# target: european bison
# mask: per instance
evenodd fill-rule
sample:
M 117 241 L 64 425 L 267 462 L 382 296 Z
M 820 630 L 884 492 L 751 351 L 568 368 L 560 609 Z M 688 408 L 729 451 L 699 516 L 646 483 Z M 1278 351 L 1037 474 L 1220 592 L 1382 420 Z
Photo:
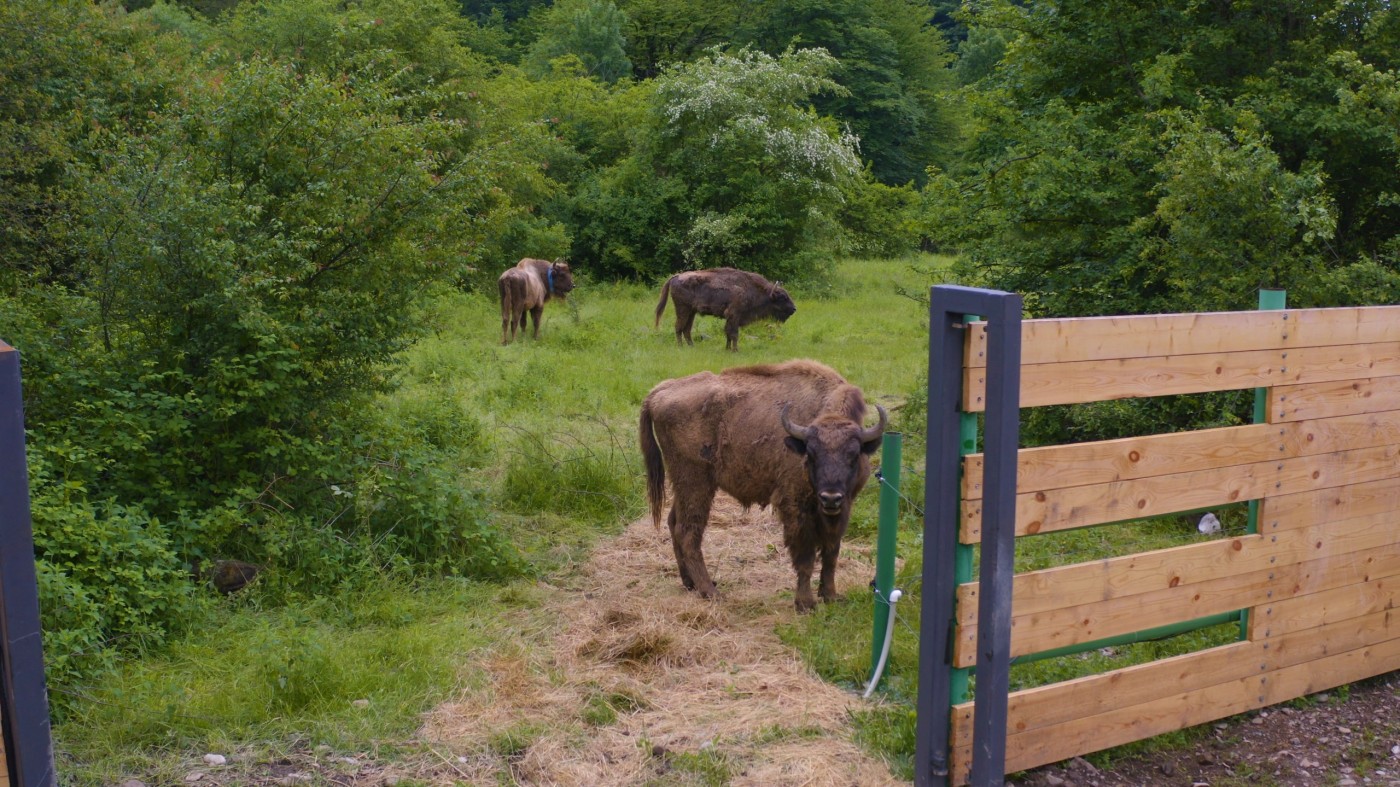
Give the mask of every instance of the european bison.
M 797 576 L 795 603 L 799 613 L 814 608 L 811 577 L 818 548 L 822 559 L 820 595 L 825 602 L 836 598 L 835 573 L 841 541 L 850 518 L 851 506 L 870 474 L 869 455 L 880 447 L 888 413 L 878 404 L 879 424 L 871 429 L 862 425 L 866 407 L 861 391 L 828 367 L 812 360 L 795 360 L 779 364 L 731 368 L 719 374 L 705 372 L 661 382 L 645 397 L 640 416 L 640 443 L 647 474 L 648 498 L 653 520 L 659 527 L 667 469 L 671 475 L 673 503 L 668 522 L 682 584 L 707 599 L 717 593 L 703 559 L 702 541 L 716 490 L 723 490 L 744 505 L 772 505 L 783 525 L 785 543 Z
M 773 317 L 782 322 L 789 318 L 797 309 L 787 291 L 778 283 L 772 282 L 757 274 L 728 267 L 680 273 L 671 277 L 663 286 L 656 312 L 655 328 L 659 326 L 669 295 L 674 302 L 676 317 L 675 330 L 678 346 L 683 338 L 692 347 L 691 332 L 696 313 L 725 318 L 726 349 L 738 350 L 739 328 L 764 317 Z
M 533 336 L 538 339 L 540 319 L 545 305 L 554 295 L 563 299 L 575 287 L 568 263 L 560 259 L 552 262 L 539 259 L 523 258 L 512 268 L 506 270 L 498 279 L 502 319 L 502 345 L 508 344 L 514 340 L 517 328 L 524 334 L 527 312 L 533 320 Z

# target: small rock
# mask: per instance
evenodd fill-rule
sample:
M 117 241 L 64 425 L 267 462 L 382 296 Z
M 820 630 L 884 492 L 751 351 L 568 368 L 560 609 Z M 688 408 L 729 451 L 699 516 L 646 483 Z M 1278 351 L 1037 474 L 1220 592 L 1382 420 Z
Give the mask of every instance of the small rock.
M 360 708 L 367 708 L 370 704 L 368 699 L 356 699 L 351 703 L 353 707 Z
M 1169 761 L 1161 763 L 1160 769 L 1165 776 L 1170 777 L 1175 775 L 1176 768 L 1174 763 Z
M 1400 756 L 1400 745 L 1396 745 L 1391 748 L 1391 753 L 1396 756 Z
M 184 780 L 188 783 L 196 782 L 204 778 L 205 774 L 201 772 L 196 771 L 185 774 Z
M 385 776 L 381 782 L 382 787 L 395 787 L 401 782 L 401 778 L 397 776 Z
M 706 740 L 699 746 L 699 750 L 703 752 L 714 748 L 714 744 L 712 740 Z
M 1342 777 L 1338 782 L 1339 787 L 1354 787 L 1357 783 L 1355 780 L 1349 777 Z
M 130 779 L 125 781 L 121 783 L 121 787 L 148 787 L 145 783 L 139 780 L 134 779 Z
M 1084 770 L 1091 774 L 1097 774 L 1099 773 L 1098 769 L 1086 760 L 1081 757 L 1074 757 L 1071 761 L 1071 766 L 1074 768 Z
M 294 772 L 279 779 L 277 783 L 283 785 L 297 785 L 311 782 L 312 778 L 306 774 L 298 772 Z
M 1251 721 L 1252 724 L 1257 725 L 1263 725 L 1265 720 L 1263 716 L 1255 716 Z
M 1205 765 L 1209 765 L 1214 763 L 1215 759 L 1214 755 L 1207 751 L 1203 751 L 1198 754 L 1197 759 L 1198 764 Z
M 207 764 L 215 766 L 221 766 L 227 764 L 227 758 L 221 754 L 208 753 L 203 756 L 203 761 Z
M 1067 783 L 1065 780 L 1053 774 L 1047 774 L 1044 779 L 1044 785 L 1047 787 L 1066 787 Z
M 1348 727 L 1340 726 L 1337 728 L 1340 733 L 1347 734 L 1351 734 L 1352 730 Z
M 318 754 L 325 754 L 329 753 L 332 749 L 332 747 L 326 744 L 320 744 L 315 747 L 314 751 Z

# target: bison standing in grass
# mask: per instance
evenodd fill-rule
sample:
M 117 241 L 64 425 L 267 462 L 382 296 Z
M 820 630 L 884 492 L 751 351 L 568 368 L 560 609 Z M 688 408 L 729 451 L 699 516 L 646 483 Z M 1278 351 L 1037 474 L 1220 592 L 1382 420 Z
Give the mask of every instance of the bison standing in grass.
M 538 259 L 524 258 L 515 266 L 505 271 L 498 279 L 502 320 L 502 345 L 508 344 L 515 339 L 517 327 L 523 335 L 525 329 L 527 312 L 533 321 L 533 336 L 538 339 L 540 319 L 545 305 L 552 297 L 557 296 L 562 299 L 575 287 L 568 263 L 561 260 L 550 261 Z
M 841 542 L 849 521 L 852 503 L 871 473 L 869 456 L 880 446 L 888 413 L 878 405 L 879 423 L 872 428 L 862 425 L 867 408 L 861 391 L 830 368 L 809 359 L 778 364 L 733 368 L 718 374 L 705 372 L 661 382 L 645 397 L 640 416 L 640 441 L 647 477 L 649 507 L 654 521 L 659 527 L 667 471 L 671 476 L 673 503 L 668 522 L 682 584 L 707 599 L 717 594 L 703 558 L 702 542 L 716 490 L 724 491 L 744 505 L 772 505 L 783 526 L 784 540 L 797 576 L 795 603 L 801 613 L 816 606 L 810 582 L 818 550 L 822 560 L 820 595 L 825 602 L 836 598 L 835 574 Z
M 671 277 L 663 286 L 656 312 L 655 326 L 659 326 L 669 296 L 673 300 L 676 316 L 675 330 L 678 346 L 683 338 L 692 347 L 691 331 L 696 314 L 723 317 L 725 321 L 726 349 L 738 351 L 739 328 L 762 318 L 772 317 L 785 322 L 796 310 L 796 306 L 783 286 L 757 274 L 727 267 L 680 273 Z

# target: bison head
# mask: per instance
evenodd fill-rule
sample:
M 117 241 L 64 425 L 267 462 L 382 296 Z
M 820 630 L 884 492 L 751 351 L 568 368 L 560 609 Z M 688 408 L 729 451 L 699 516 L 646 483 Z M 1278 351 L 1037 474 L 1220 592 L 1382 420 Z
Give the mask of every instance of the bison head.
M 550 264 L 548 273 L 550 293 L 564 299 L 575 287 L 569 264 L 561 259 L 557 259 Z
M 847 514 L 857 486 L 864 481 L 861 465 L 862 457 L 872 453 L 880 446 L 887 421 L 887 413 L 883 407 L 876 405 L 880 420 L 874 428 L 866 428 L 845 417 L 821 417 L 807 425 L 795 425 L 789 420 L 786 406 L 781 415 L 781 421 L 789 436 L 785 440 L 785 445 L 794 452 L 803 456 L 811 484 L 817 498 L 819 513 L 831 519 Z
M 776 319 L 781 322 L 785 322 L 796 310 L 796 306 L 789 294 L 779 283 L 775 283 L 769 295 L 769 309 Z

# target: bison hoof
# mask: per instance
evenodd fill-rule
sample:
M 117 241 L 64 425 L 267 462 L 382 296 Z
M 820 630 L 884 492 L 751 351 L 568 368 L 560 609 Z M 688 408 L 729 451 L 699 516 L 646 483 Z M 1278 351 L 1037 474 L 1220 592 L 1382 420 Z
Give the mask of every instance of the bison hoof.
M 814 610 L 816 605 L 814 599 L 809 596 L 805 597 L 798 596 L 795 600 L 795 606 L 798 613 L 808 613 Z

